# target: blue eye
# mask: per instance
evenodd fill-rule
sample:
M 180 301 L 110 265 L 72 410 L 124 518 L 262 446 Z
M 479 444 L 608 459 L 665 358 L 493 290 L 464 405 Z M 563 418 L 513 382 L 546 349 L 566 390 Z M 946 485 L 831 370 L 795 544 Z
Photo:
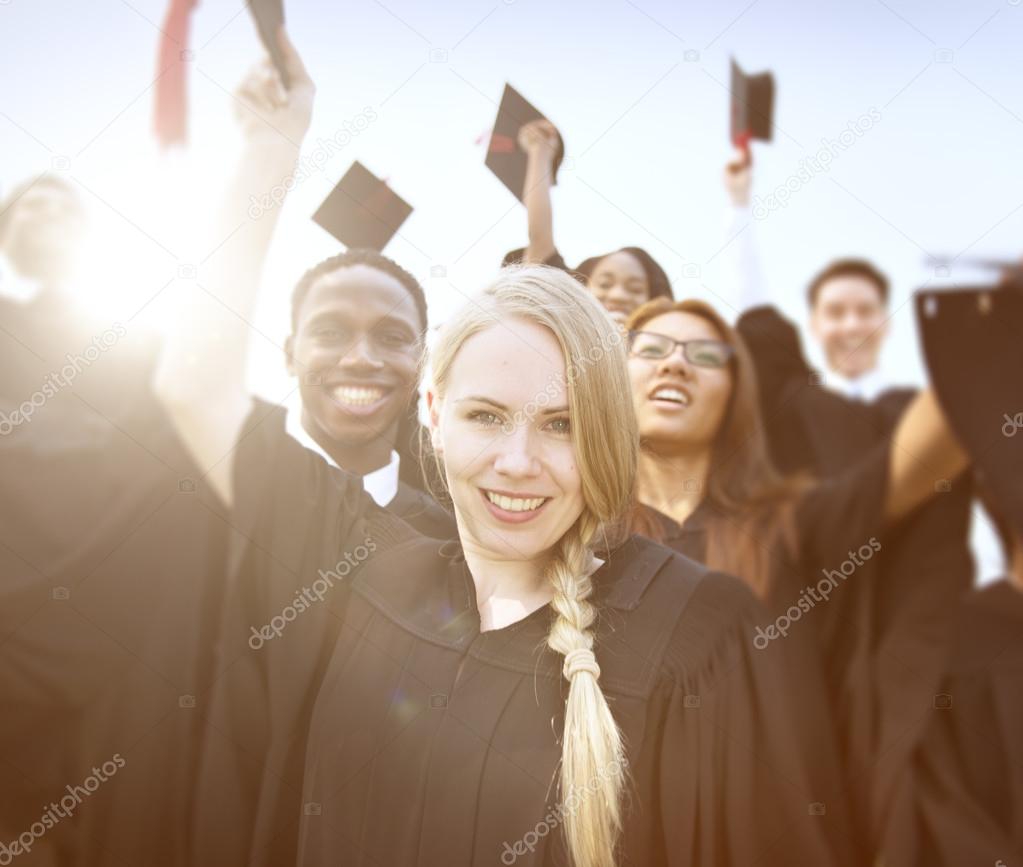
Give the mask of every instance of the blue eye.
M 566 417 L 553 419 L 546 424 L 553 432 L 566 435 L 571 433 L 571 428 L 570 419 Z

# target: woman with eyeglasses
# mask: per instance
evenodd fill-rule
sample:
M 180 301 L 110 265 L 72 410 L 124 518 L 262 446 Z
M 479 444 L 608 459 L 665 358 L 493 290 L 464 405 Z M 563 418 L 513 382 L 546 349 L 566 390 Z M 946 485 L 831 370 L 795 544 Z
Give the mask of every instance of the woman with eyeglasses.
M 743 340 L 710 306 L 698 301 L 660 301 L 641 306 L 629 319 L 629 370 L 641 439 L 638 501 L 632 528 L 712 567 L 739 575 L 766 603 L 770 617 L 749 637 L 758 651 L 781 647 L 798 690 L 788 698 L 812 724 L 818 736 L 805 744 L 827 809 L 849 810 L 857 833 L 850 845 L 864 862 L 875 855 L 881 833 L 879 781 L 890 771 L 884 765 L 898 738 L 911 736 L 911 719 L 889 729 L 875 692 L 883 667 L 901 664 L 908 679 L 919 659 L 895 660 L 878 651 L 886 624 L 896 617 L 899 602 L 877 581 L 890 533 L 936 492 L 936 480 L 952 479 L 966 468 L 968 459 L 953 437 L 932 393 L 925 390 L 909 407 L 891 434 L 848 471 L 822 482 L 777 474 L 769 459 L 757 397 L 756 372 Z M 826 696 L 828 705 L 801 704 L 810 694 Z

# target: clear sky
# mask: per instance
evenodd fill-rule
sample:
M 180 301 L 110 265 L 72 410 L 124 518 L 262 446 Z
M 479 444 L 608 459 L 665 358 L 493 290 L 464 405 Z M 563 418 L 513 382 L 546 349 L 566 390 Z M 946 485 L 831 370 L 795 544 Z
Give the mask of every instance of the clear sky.
M 729 55 L 751 71 L 772 68 L 778 83 L 775 141 L 756 147 L 755 194 L 765 197 L 799 169 L 800 162 L 872 109 L 879 120 L 780 208 L 751 223 L 767 283 L 778 302 L 802 323 L 806 279 L 830 257 L 864 253 L 894 278 L 893 325 L 885 366 L 905 381 L 920 381 L 910 293 L 935 276 L 927 254 L 1017 255 L 1023 246 L 1023 6 L 1016 0 L 858 0 L 718 0 L 714 2 L 489 0 L 289 2 L 289 28 L 319 88 L 309 149 L 370 107 L 377 119 L 295 190 L 286 207 L 267 269 L 259 326 L 270 339 L 257 341 L 252 368 L 258 388 L 271 394 L 287 384 L 275 345 L 285 334 L 287 297 L 299 273 L 337 247 L 308 217 L 354 158 L 378 173 L 417 208 L 387 252 L 424 280 L 435 323 L 489 277 L 505 251 L 525 242 L 525 212 L 484 167 L 480 136 L 488 130 L 504 83 L 509 80 L 562 128 L 569 157 L 555 193 L 556 237 L 568 262 L 630 243 L 646 247 L 665 265 L 679 295 L 697 295 L 722 303 L 720 273 L 727 207 L 720 172 L 726 155 Z M 79 182 L 94 211 L 149 268 L 125 290 L 133 299 L 148 297 L 211 246 L 200 230 L 239 151 L 229 93 L 260 50 L 242 0 L 205 0 L 195 9 L 192 42 L 196 55 L 190 77 L 191 148 L 170 158 L 158 157 L 149 132 L 158 29 L 166 4 L 157 0 L 0 0 L 0 187 L 55 165 Z M 430 277 L 433 266 L 444 266 L 446 278 Z

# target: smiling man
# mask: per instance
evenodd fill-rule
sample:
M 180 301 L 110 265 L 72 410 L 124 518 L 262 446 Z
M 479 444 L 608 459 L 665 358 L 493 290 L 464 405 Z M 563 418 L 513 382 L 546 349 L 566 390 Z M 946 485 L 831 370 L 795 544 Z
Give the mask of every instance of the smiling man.
M 426 303 L 419 282 L 389 259 L 370 250 L 355 250 L 327 260 L 309 271 L 299 282 L 292 297 L 292 332 L 285 345 L 289 373 L 298 378 L 299 390 L 288 408 L 286 431 L 333 464 L 363 477 L 363 484 L 380 506 L 388 505 L 398 493 L 400 458 L 393 445 L 404 443 L 412 426 L 418 362 L 422 348 L 421 337 L 426 328 Z
M 879 368 L 879 356 L 887 331 L 889 284 L 887 278 L 870 262 L 860 259 L 840 259 L 829 264 L 812 280 L 808 290 L 811 331 L 821 346 L 829 369 L 828 385 L 849 397 L 872 400 L 888 386 Z

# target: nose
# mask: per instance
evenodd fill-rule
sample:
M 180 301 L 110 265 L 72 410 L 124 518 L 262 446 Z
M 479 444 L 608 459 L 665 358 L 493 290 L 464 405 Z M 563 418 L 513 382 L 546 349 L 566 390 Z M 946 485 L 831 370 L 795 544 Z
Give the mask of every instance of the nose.
M 384 367 L 384 363 L 376 356 L 370 334 L 359 334 L 349 345 L 338 360 L 338 366 L 344 368 L 357 368 L 364 369 L 368 368 L 378 370 Z
M 692 379 L 694 372 L 692 366 L 685 356 L 684 349 L 681 345 L 676 345 L 668 356 L 660 361 L 659 368 L 659 373 L 671 373 L 679 375 L 684 379 Z
M 537 477 L 542 470 L 536 441 L 529 423 L 514 425 L 513 429 L 507 432 L 502 432 L 499 436 L 494 468 L 499 474 L 511 478 L 528 478 Z
M 606 296 L 617 301 L 626 301 L 631 300 L 629 294 L 626 290 L 624 284 L 616 281 L 606 292 Z

